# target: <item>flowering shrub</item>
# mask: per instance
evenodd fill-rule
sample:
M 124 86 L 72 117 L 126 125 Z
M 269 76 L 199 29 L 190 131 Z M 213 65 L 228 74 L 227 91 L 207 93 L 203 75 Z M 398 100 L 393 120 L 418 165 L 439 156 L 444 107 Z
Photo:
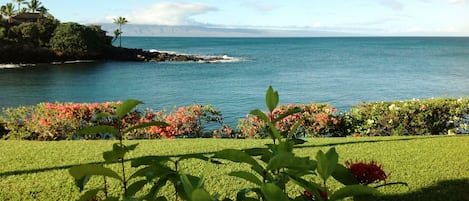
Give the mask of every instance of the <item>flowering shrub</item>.
M 349 132 L 353 134 L 366 136 L 387 135 L 416 135 L 439 134 L 447 133 L 454 130 L 457 132 L 467 132 L 467 122 L 463 122 L 469 114 L 469 99 L 447 99 L 439 99 L 417 100 L 389 102 L 373 103 L 367 103 L 352 107 L 346 116 L 347 127 Z
M 377 164 L 377 162 L 372 160 L 373 161 L 367 162 L 356 162 L 346 161 L 345 164 L 347 168 L 351 171 L 354 176 L 359 182 L 361 184 L 366 184 L 366 185 L 382 181 L 386 181 L 387 176 L 381 165 Z
M 272 113 L 269 117 L 272 120 L 287 114 L 290 110 L 297 109 L 298 113 L 291 114 L 286 116 L 275 124 L 276 128 L 285 133 L 291 130 L 297 121 L 302 121 L 297 130 L 297 135 L 325 136 L 325 135 L 340 136 L 344 135 L 343 129 L 343 122 L 342 115 L 338 114 L 336 109 L 327 104 L 311 103 L 310 104 L 292 105 L 294 104 L 285 105 L 281 105 L 274 109 Z M 250 114 L 244 119 L 239 120 L 238 127 L 241 136 L 261 138 L 266 136 L 266 123 L 255 116 Z
M 209 137 L 213 136 L 224 137 L 229 137 L 233 132 L 231 128 L 223 122 L 223 117 L 220 111 L 216 110 L 210 105 L 192 105 L 185 107 L 180 107 L 168 114 L 163 110 L 155 112 L 149 109 L 145 109 L 144 111 L 136 110 L 130 112 L 120 120 L 110 118 L 98 119 L 95 115 L 99 113 L 109 113 L 111 116 L 116 114 L 115 108 L 122 102 L 109 102 L 105 103 L 41 103 L 35 106 L 24 106 L 16 108 L 8 108 L 4 110 L 4 114 L 1 118 L 0 122 L 4 122 L 6 129 L 11 130 L 7 137 L 11 138 L 24 139 L 55 140 L 72 139 L 75 132 L 81 128 L 96 125 L 107 125 L 126 129 L 144 123 L 156 121 L 166 122 L 169 126 L 161 127 L 154 126 L 141 130 L 136 130 L 126 133 L 126 138 L 161 138 L 159 137 L 171 138 L 184 136 L 193 137 Z M 203 124 L 211 122 L 215 122 L 219 124 L 219 128 L 214 129 L 212 132 L 205 132 Z M 82 136 L 85 138 L 94 138 L 101 135 L 94 135 L 92 136 Z

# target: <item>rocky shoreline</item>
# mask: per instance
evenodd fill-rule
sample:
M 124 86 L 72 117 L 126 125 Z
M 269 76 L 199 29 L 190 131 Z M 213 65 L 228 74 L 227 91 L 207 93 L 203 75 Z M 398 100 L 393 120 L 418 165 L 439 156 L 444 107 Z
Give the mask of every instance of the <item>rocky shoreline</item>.
M 147 62 L 203 62 L 208 63 L 226 60 L 229 60 L 224 57 L 203 57 L 194 55 L 178 54 L 156 51 L 150 51 L 139 49 L 112 47 L 108 48 L 100 54 L 95 54 L 81 57 L 58 55 L 46 48 L 33 48 L 25 46 L 5 46 L 0 48 L 0 64 L 24 64 L 26 63 L 30 64 L 51 63 L 55 64 L 66 63 L 70 63 L 70 61 L 124 61 Z

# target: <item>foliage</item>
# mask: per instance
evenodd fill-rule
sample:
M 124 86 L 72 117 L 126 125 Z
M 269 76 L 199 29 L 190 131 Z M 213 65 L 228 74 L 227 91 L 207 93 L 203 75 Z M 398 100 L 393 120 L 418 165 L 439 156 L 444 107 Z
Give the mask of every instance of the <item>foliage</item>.
M 444 134 L 455 130 L 461 132 L 467 131 L 467 126 L 466 119 L 469 114 L 469 99 L 462 99 L 438 98 L 440 99 L 417 100 L 374 103 L 366 103 L 353 107 L 346 116 L 347 125 L 349 132 L 364 136 L 389 135 L 427 135 Z
M 304 143 L 306 141 L 295 139 L 294 133 L 300 121 L 289 131 L 287 138 L 283 138 L 274 125 L 287 116 L 273 119 L 273 113 L 279 101 L 279 94 L 270 86 L 266 94 L 266 104 L 270 113 L 267 115 L 259 110 L 254 110 L 250 112 L 267 123 L 268 127 L 267 133 L 273 139 L 273 144 L 268 144 L 266 148 L 256 148 L 247 150 L 229 149 L 218 151 L 209 157 L 202 154 L 194 154 L 177 157 L 159 156 L 149 156 L 131 161 L 132 167 L 140 168 L 127 178 L 124 159 L 125 155 L 136 148 L 138 144 L 128 146 L 123 144 L 123 134 L 129 131 L 154 125 L 161 126 L 169 126 L 163 122 L 152 122 L 140 124 L 127 129 L 122 128 L 124 121 L 133 108 L 142 102 L 135 100 L 129 100 L 117 106 L 117 115 L 113 116 L 106 114 L 98 115 L 107 118 L 117 119 L 118 126 L 97 126 L 81 129 L 78 134 L 90 134 L 98 132 L 109 132 L 119 137 L 119 143 L 114 144 L 112 151 L 103 152 L 104 163 L 111 163 L 118 162 L 122 165 L 120 174 L 101 165 L 83 165 L 72 167 L 69 173 L 74 177 L 76 186 L 82 191 L 92 176 L 104 176 L 104 188 L 88 189 L 79 200 L 100 199 L 98 193 L 103 191 L 105 200 L 167 200 L 167 197 L 160 196 L 159 192 L 169 181 L 172 185 L 177 199 L 193 201 L 207 201 L 218 200 L 218 194 L 211 195 L 204 188 L 204 180 L 200 177 L 184 174 L 179 171 L 178 166 L 181 161 L 189 159 L 195 159 L 219 163 L 220 159 L 248 165 L 252 171 L 233 171 L 227 174 L 253 183 L 254 187 L 242 188 L 237 194 L 236 200 L 253 200 L 282 201 L 311 199 L 318 200 L 338 200 L 353 196 L 376 195 L 380 193 L 375 188 L 362 184 L 353 176 L 353 172 L 338 163 L 339 157 L 334 147 L 330 149 L 325 153 L 321 150 L 316 153 L 316 160 L 312 160 L 308 157 L 296 157 L 293 151 L 296 145 Z M 114 197 L 108 196 L 106 178 L 116 179 L 121 183 L 122 193 L 120 197 Z M 287 185 L 291 182 L 303 188 L 311 195 L 305 198 L 303 194 L 296 195 L 292 198 L 286 191 Z M 335 190 L 328 187 L 327 182 L 329 178 L 334 178 L 346 186 Z M 307 178 L 319 176 L 322 182 L 318 183 Z M 294 114 L 298 110 L 292 109 L 285 114 Z M 143 191 L 145 186 L 149 186 L 149 190 Z M 223 200 L 232 200 L 228 197 Z M 141 196 L 135 196 L 140 192 Z
M 5 137 L 13 139 L 27 139 L 50 140 L 72 139 L 75 131 L 85 127 L 97 125 L 116 125 L 115 120 L 100 119 L 95 114 L 105 112 L 114 115 L 116 112 L 115 108 L 120 102 L 108 102 L 106 103 L 41 103 L 35 106 L 23 106 L 16 108 L 6 108 L 3 115 L 0 118 L 0 122 L 4 122 L 10 133 Z M 163 121 L 169 124 L 166 126 L 151 126 L 145 129 L 131 131 L 125 134 L 125 138 L 158 138 L 162 137 L 166 138 L 187 137 L 229 137 L 233 133 L 232 129 L 223 122 L 223 116 L 219 110 L 214 109 L 212 105 L 201 105 L 195 104 L 193 105 L 176 108 L 171 112 L 167 114 L 164 110 L 154 112 L 149 109 L 142 111 L 136 109 L 123 118 L 121 123 L 124 128 L 129 128 L 138 124 L 147 123 L 154 121 Z M 103 138 L 102 134 L 84 136 L 82 137 L 89 139 Z M 208 126 L 214 130 L 210 131 L 206 130 Z M 213 125 L 209 124 L 214 122 L 219 126 Z
M 105 42 L 107 42 L 105 34 L 99 30 L 92 27 L 81 25 L 77 23 L 62 23 L 54 30 L 53 36 L 50 40 L 50 45 L 53 50 L 57 52 L 58 55 L 63 55 L 69 57 L 74 57 L 78 58 L 87 57 L 93 57 L 102 54 L 105 50 L 106 47 L 110 45 Z
M 281 105 L 275 108 L 269 118 L 274 119 L 281 118 L 281 120 L 276 122 L 275 126 L 280 132 L 284 134 L 291 130 L 294 127 L 295 123 L 301 121 L 296 131 L 295 135 L 304 137 L 308 135 L 316 137 L 321 136 L 343 136 L 345 135 L 342 115 L 338 113 L 336 109 L 327 104 L 313 103 L 305 104 L 295 105 L 291 104 L 287 105 Z M 249 137 L 262 138 L 266 137 L 267 125 L 263 120 L 249 113 L 245 119 L 240 119 L 238 123 L 238 128 L 241 136 Z M 288 111 L 295 111 L 295 114 L 289 114 Z

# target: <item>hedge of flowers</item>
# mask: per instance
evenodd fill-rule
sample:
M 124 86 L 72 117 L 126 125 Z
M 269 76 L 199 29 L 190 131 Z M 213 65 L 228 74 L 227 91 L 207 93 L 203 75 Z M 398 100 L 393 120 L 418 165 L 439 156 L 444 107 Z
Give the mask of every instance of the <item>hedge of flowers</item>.
M 286 133 L 292 129 L 296 122 L 301 121 L 301 123 L 297 129 L 297 135 L 305 136 L 307 135 L 316 137 L 328 135 L 331 136 L 342 136 L 346 134 L 342 130 L 344 127 L 343 115 L 339 114 L 335 108 L 327 104 L 312 103 L 306 104 L 295 105 L 291 104 L 278 106 L 272 113 L 272 115 L 268 114 L 271 119 L 277 118 L 285 114 L 289 111 L 295 109 L 299 110 L 299 112 L 294 114 L 289 115 L 276 123 L 276 126 L 281 132 Z M 263 138 L 267 135 L 265 122 L 257 118 L 256 116 L 248 114 L 246 118 L 239 120 L 238 127 L 240 136 L 247 137 Z
M 74 139 L 74 135 L 76 131 L 82 128 L 97 125 L 111 125 L 116 127 L 127 128 L 144 123 L 155 121 L 161 121 L 165 122 L 170 126 L 162 127 L 153 126 L 146 129 L 133 132 L 128 134 L 126 138 L 151 138 L 200 137 L 229 137 L 233 132 L 231 128 L 223 123 L 223 117 L 220 111 L 215 109 L 210 105 L 201 106 L 196 104 L 188 106 L 176 108 L 172 111 L 168 113 L 164 110 L 155 112 L 149 109 L 132 111 L 123 119 L 119 122 L 112 118 L 101 119 L 96 115 L 100 113 L 108 113 L 114 116 L 116 112 L 115 108 L 121 102 L 107 102 L 105 103 L 43 103 L 33 106 L 23 106 L 15 108 L 8 108 L 4 109 L 3 114 L 0 118 L 0 121 L 9 132 L 4 138 L 43 140 L 53 140 Z M 211 131 L 204 131 L 204 126 L 211 122 L 215 122 L 219 126 Z M 95 135 L 84 137 L 94 139 L 103 137 L 106 133 L 98 133 Z
M 176 108 L 169 112 L 165 110 L 155 111 L 149 109 L 132 111 L 121 123 L 111 119 L 100 119 L 95 115 L 103 112 L 114 114 L 118 102 L 109 102 L 105 103 L 43 103 L 33 106 L 23 106 L 15 108 L 6 108 L 0 116 L 0 125 L 10 132 L 2 137 L 6 138 L 50 140 L 73 139 L 75 131 L 84 127 L 101 124 L 119 126 L 126 128 L 140 124 L 155 121 L 165 122 L 170 126 L 162 127 L 154 126 L 143 130 L 139 130 L 128 134 L 127 138 L 167 138 L 190 137 L 222 137 L 263 138 L 267 137 L 267 124 L 256 116 L 248 114 L 245 118 L 239 120 L 236 131 L 224 123 L 222 113 L 211 105 L 193 105 Z M 269 116 L 270 120 L 284 116 L 286 117 L 276 123 L 278 130 L 285 133 L 291 130 L 296 123 L 300 122 L 296 131 L 297 137 L 340 136 L 352 135 L 357 136 L 421 135 L 438 134 L 469 133 L 469 98 L 463 99 L 440 98 L 436 99 L 365 103 L 352 107 L 348 113 L 340 113 L 330 105 L 318 103 L 279 105 Z M 288 115 L 291 110 L 300 111 L 293 114 Z M 101 135 L 89 136 L 89 138 L 103 137 Z
M 366 103 L 352 107 L 345 117 L 347 125 L 348 133 L 353 135 L 370 136 L 409 135 L 418 135 L 464 133 L 468 133 L 469 99 L 465 99 L 437 98 L 439 99 L 416 100 L 388 102 Z

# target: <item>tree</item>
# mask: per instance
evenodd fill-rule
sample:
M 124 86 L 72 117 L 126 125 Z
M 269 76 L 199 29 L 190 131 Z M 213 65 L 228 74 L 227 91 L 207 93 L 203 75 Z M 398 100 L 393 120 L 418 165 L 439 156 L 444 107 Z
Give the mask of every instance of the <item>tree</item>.
M 114 19 L 114 23 L 119 25 L 119 26 L 118 30 L 115 31 L 116 37 L 118 36 L 119 38 L 119 47 L 122 47 L 121 40 L 122 34 L 123 33 L 122 30 L 121 26 L 129 22 L 127 20 L 125 17 L 119 17 Z M 118 35 L 116 34 L 117 32 L 118 34 Z
M 38 11 L 40 11 L 41 6 L 42 8 L 42 3 L 40 1 L 36 0 L 31 0 L 28 4 L 27 2 L 28 9 L 30 12 L 35 13 Z
M 92 27 L 81 25 L 77 23 L 61 23 L 55 30 L 52 37 L 49 42 L 49 44 L 54 52 L 55 51 L 58 55 L 62 55 L 69 58 L 81 59 L 85 58 L 89 58 L 91 59 L 102 56 L 105 50 L 110 44 L 106 44 L 105 35 L 102 31 Z
M 15 1 L 18 5 L 18 13 L 21 13 L 22 12 L 21 5 L 22 4 L 26 3 L 25 2 L 25 0 L 14 0 L 14 3 Z
M 0 8 L 1 10 L 2 15 L 4 15 L 8 17 L 8 23 L 12 23 L 12 17 L 15 13 L 14 12 L 15 7 L 14 6 L 12 3 L 7 3 L 7 4 L 3 6 Z

